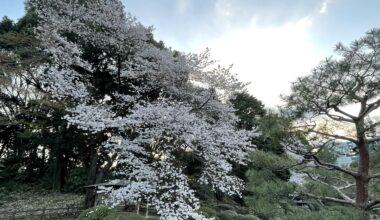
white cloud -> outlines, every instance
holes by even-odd
[[[308,74],[313,67],[318,64],[319,60],[323,58],[309,36],[309,30],[312,25],[312,19],[309,17],[305,17],[296,21],[287,23],[281,26],[262,27],[257,25],[254,18],[251,20],[251,24],[244,28],[230,30],[220,37],[195,47],[193,51],[199,52],[206,47],[211,48],[212,55],[224,65],[234,64],[233,70],[238,73],[241,80],[246,81],[251,81],[250,92],[256,97],[263,101],[267,106],[274,107],[280,103],[279,95],[288,92],[291,84],[298,76]]]
[[[322,3],[321,7],[319,11],[320,14],[322,14],[326,13],[328,4],[330,3],[330,0],[324,0]]]
[[[232,5],[230,1],[231,0],[217,0],[215,3],[215,8],[218,16],[223,17],[227,17],[231,16],[232,12],[231,13]]]

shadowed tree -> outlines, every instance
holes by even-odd
[[[324,200],[352,205],[363,210],[362,219],[369,219],[369,211],[374,208],[379,206],[380,202],[380,198],[372,198],[368,191],[368,185],[371,180],[375,178],[379,178],[380,174],[370,173],[369,144],[373,143],[380,140],[380,135],[374,131],[378,126],[380,122],[373,122],[370,118],[374,111],[380,107],[380,29],[375,29],[370,31],[362,38],[353,42],[349,47],[338,43],[335,50],[338,56],[332,58],[328,58],[312,71],[312,74],[298,79],[292,86],[292,93],[286,98],[288,105],[297,116],[312,117],[325,117],[329,118],[328,122],[342,125],[347,128],[351,126],[353,131],[348,134],[337,134],[336,130],[327,127],[321,128],[316,123],[312,124],[308,123],[304,128],[308,132],[316,135],[324,140],[314,147],[314,153],[316,148],[321,149],[328,142],[335,140],[340,140],[352,142],[355,146],[355,151],[359,154],[359,158],[357,170],[345,169],[330,163],[323,162],[313,153],[308,152],[305,158],[308,161],[313,161],[316,166],[339,171],[353,178],[355,187],[355,194],[352,198],[340,191],[339,194],[341,198],[323,197],[312,195],[308,195]],[[352,106],[356,106],[359,111],[355,114],[347,110],[347,105]]]
[[[246,129],[251,130],[252,128],[257,126],[257,117],[262,117],[264,116],[266,112],[264,108],[264,104],[259,100],[253,96],[247,93],[243,92],[242,93],[238,93],[230,100],[236,110],[235,114],[239,117],[239,121],[237,126],[242,129]]]
[[[14,24],[13,21],[6,16],[5,15],[2,19],[2,21],[0,23],[0,34],[7,33],[5,32],[10,32],[13,28]]]

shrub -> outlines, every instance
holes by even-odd
[[[215,220],[219,220],[218,214],[216,210],[212,208],[208,207],[202,207],[197,211],[200,211],[198,212],[208,218],[214,218]]]
[[[252,215],[238,215],[236,219],[237,220],[261,220],[257,217]]]
[[[235,209],[235,211],[239,214],[245,215],[249,214],[249,211],[247,207],[240,206],[236,206]]]
[[[108,207],[104,206],[97,206],[86,210],[82,212],[78,218],[78,220],[101,220],[105,218],[107,216],[111,214],[117,212],[112,209]]]
[[[219,204],[215,206],[218,210],[223,211],[230,210],[234,210],[236,209],[232,206],[228,204]]]
[[[236,220],[238,216],[238,215],[235,211],[229,210],[224,210],[226,211],[221,211],[220,215],[219,213],[220,220]]]
[[[147,220],[144,217],[135,213],[123,212],[112,212],[104,218],[101,219],[104,220]]]
[[[251,215],[243,215],[239,214],[234,211],[230,210],[225,210],[227,211],[222,211],[219,216],[220,218],[220,220],[259,220],[259,218],[255,216]]]
[[[307,209],[303,209],[299,208],[292,211],[294,212],[288,214],[281,217],[281,219],[286,220],[302,220],[306,219],[311,220],[317,220],[321,219],[328,220],[353,220],[360,219],[361,215],[360,210],[350,207],[338,206],[329,206],[331,207],[326,207],[318,211],[311,211]]]
[[[66,182],[64,187],[64,191],[66,192],[79,193],[83,193],[85,190],[83,186],[87,185],[86,184],[87,178],[87,172],[85,168],[76,168],[71,170],[66,178]]]

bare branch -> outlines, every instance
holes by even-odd
[[[378,174],[371,175],[367,178],[371,179],[378,178],[380,177],[380,173],[376,173]]]
[[[335,197],[330,197],[318,196],[313,194],[307,193],[303,193],[300,195],[304,195],[315,199],[327,201],[334,202],[342,204],[346,204],[354,206],[356,206],[355,202],[348,201],[343,199],[333,198]]]
[[[351,118],[352,120],[356,120],[358,118],[354,116],[346,112],[345,112],[338,107],[339,106],[335,106],[333,107],[334,111],[335,111],[342,114],[342,115],[346,115],[344,116]]]
[[[329,113],[324,113],[325,115],[334,120],[339,121],[354,123],[354,120],[352,119],[347,118],[337,115],[336,115]]]
[[[367,210],[369,210],[375,208],[376,205],[380,204],[380,199],[377,199],[369,203],[368,204],[365,208]]]
[[[378,100],[370,104],[369,103],[365,111],[362,112],[359,116],[359,118],[363,118],[369,114],[373,111],[379,108],[380,106],[380,99],[378,99]]]
[[[341,187],[333,186],[330,184],[320,179],[319,176],[313,176],[307,172],[306,173],[311,179],[320,183],[327,186],[331,187],[345,200],[349,202],[355,203],[355,200],[351,198],[342,191],[343,190],[351,187],[355,185],[356,184],[349,183],[345,186]]]
[[[375,128],[380,125],[380,121],[376,122],[372,124],[366,128],[365,127],[365,131],[368,131]]]
[[[354,203],[355,201],[355,200],[346,195],[342,190],[345,189],[349,188],[355,185],[356,184],[348,184],[348,185],[343,187],[339,187],[333,186],[333,187],[338,193],[342,198],[346,200]]]
[[[309,130],[309,132],[311,132],[325,136],[330,137],[337,139],[338,139],[346,140],[352,142],[356,144],[358,144],[358,141],[356,139],[344,136],[331,134],[326,133],[315,130]]]
[[[311,155],[311,161],[315,161],[317,166],[326,168],[331,170],[331,169],[339,171],[349,175],[355,178],[359,175],[355,172],[348,170],[345,169],[334,164],[326,163],[319,160],[315,155]]]
[[[379,137],[375,137],[373,138],[367,139],[368,143],[370,143],[375,142],[380,140],[380,135]]]

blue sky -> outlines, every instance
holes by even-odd
[[[299,76],[307,74],[323,58],[332,54],[333,47],[339,40],[346,44],[364,35],[367,30],[376,27],[380,27],[380,19],[379,12],[380,0],[244,0],[123,0],[127,11],[138,18],[143,24],[155,26],[155,37],[164,41],[167,45],[179,50],[187,52],[200,52],[208,46],[211,50],[214,58],[219,60],[222,65],[234,64],[234,70],[243,81],[252,81],[249,89],[252,94],[260,99],[268,106],[274,106],[279,103],[279,95],[289,91],[290,83]],[[0,0],[0,17],[7,15],[15,20],[24,14],[23,0]]]

